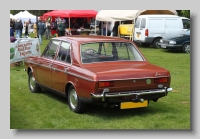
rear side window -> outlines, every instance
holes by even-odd
[[[186,19],[182,19],[183,25],[183,29],[189,29],[190,27],[190,20]]]
[[[138,18],[136,19],[135,28],[139,28],[140,22],[140,18]]]
[[[70,47],[70,43],[66,42],[62,42],[60,46],[60,48],[57,56],[57,60],[62,61],[69,63],[71,63],[71,58],[70,51],[71,51]]]
[[[146,19],[144,18],[142,18],[140,28],[145,28],[146,26]]]

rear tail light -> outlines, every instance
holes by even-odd
[[[148,36],[148,29],[146,29],[145,32],[145,36],[149,37]]]
[[[114,82],[112,81],[107,81],[105,82],[99,82],[99,86],[100,88],[107,87],[113,87],[114,86]]]
[[[168,78],[166,77],[162,77],[164,78],[158,78],[154,79],[154,82],[157,83],[167,83],[168,82]]]

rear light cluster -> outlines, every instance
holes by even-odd
[[[113,87],[114,85],[114,81],[108,81],[104,82],[99,82],[99,86],[100,88],[107,87]]]
[[[145,32],[145,36],[148,37],[148,29],[146,29]]]
[[[162,77],[164,78],[158,78],[154,79],[154,82],[157,83],[167,83],[168,82],[168,78],[166,77]]]

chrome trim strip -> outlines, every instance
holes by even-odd
[[[141,79],[146,79],[151,78],[151,79],[155,78],[164,77],[172,77],[170,76],[157,76],[153,77],[149,77],[135,78],[129,78],[121,79],[117,79],[103,80],[98,80],[100,81],[104,81],[117,80],[128,80]]]
[[[89,95],[93,98],[100,98],[104,99],[106,98],[117,97],[130,96],[135,95],[136,97],[149,94],[161,94],[165,93],[166,96],[167,94],[167,93],[172,91],[174,89],[170,88],[164,88],[162,89],[145,90],[136,91],[124,92],[120,92],[108,93],[104,93],[104,91],[100,94],[96,94],[92,93]]]
[[[56,68],[52,68],[52,70],[61,72],[66,73],[64,70],[61,70]]]
[[[86,80],[92,82],[94,82],[94,80],[88,78],[75,74],[71,72],[65,72],[73,76]]]

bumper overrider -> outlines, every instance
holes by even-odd
[[[168,92],[170,92],[174,89],[170,88],[164,87],[166,88],[159,89],[145,90],[133,91],[123,92],[119,92],[109,93],[109,88],[107,88],[103,89],[103,92],[99,94],[90,93],[92,94],[90,94],[92,98],[102,98],[102,101],[106,101],[106,98],[124,97],[131,96],[135,96],[135,99],[133,101],[139,102],[143,102],[144,101],[144,97],[143,99],[142,96],[147,95],[157,95],[161,94],[165,96],[167,96]]]

